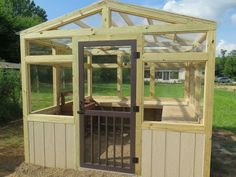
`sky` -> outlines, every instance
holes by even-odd
[[[197,17],[213,20],[217,22],[217,45],[216,50],[218,56],[222,48],[228,51],[228,52],[234,49],[236,50],[236,0],[118,0],[121,2],[134,4],[168,11]],[[72,11],[88,6],[93,3],[98,2],[98,0],[52,0],[34,0],[36,4],[46,10],[48,16],[48,20],[50,20],[63,15]]]

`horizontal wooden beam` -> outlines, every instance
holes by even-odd
[[[186,53],[144,53],[143,56],[143,61],[146,62],[180,62],[186,62],[197,61],[201,62],[209,60],[208,59],[208,55],[207,53],[199,52],[190,52]]]
[[[30,39],[51,38],[62,38],[76,36],[86,36],[107,35],[120,35],[124,34],[125,35],[130,34],[131,30],[133,35],[134,34],[138,34],[136,35],[145,34],[156,34],[177,33],[184,33],[189,32],[194,33],[201,32],[205,32],[209,30],[215,30],[215,28],[213,27],[209,27],[208,25],[190,24],[192,25],[186,24],[171,24],[169,25],[160,25],[138,26],[134,26],[118,27],[114,27],[110,29],[108,28],[99,28],[101,29],[96,28],[72,30],[55,30],[40,32],[25,34],[23,37],[26,39]]]
[[[148,122],[143,122],[142,127],[142,129],[160,130],[167,130],[174,131],[185,132],[202,133],[206,130],[205,129],[204,125],[195,124],[185,123],[178,124],[174,123],[161,122],[151,121],[146,121]]]
[[[54,115],[38,114],[29,114],[27,120],[30,121],[43,122],[58,123],[73,124],[74,124],[74,117],[72,116],[58,115]]]
[[[71,55],[42,55],[40,56],[26,56],[25,58],[25,62],[28,64],[54,64],[67,63],[71,63],[73,59],[73,56]]]

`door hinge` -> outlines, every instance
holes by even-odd
[[[134,54],[134,58],[139,59],[140,57],[140,52],[135,52]]]
[[[132,160],[133,163],[135,164],[139,163],[139,158],[135,157],[133,157]]]
[[[139,112],[139,106],[133,106],[133,112]]]

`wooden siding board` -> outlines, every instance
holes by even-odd
[[[195,134],[191,133],[181,133],[181,142],[180,159],[180,177],[193,177],[194,172],[194,162],[195,140]]]
[[[35,164],[38,165],[44,166],[45,164],[44,143],[44,124],[41,122],[34,122],[34,131],[35,147]]]
[[[179,170],[180,152],[180,133],[178,132],[169,132],[168,130],[166,137],[166,161],[165,166],[166,164],[165,171],[165,177],[180,177],[179,174]]]
[[[29,138],[29,160],[30,160],[29,162],[34,164],[35,162],[35,152],[34,147],[35,149],[34,140],[34,122],[29,122],[28,125],[29,123],[28,127],[29,129],[28,133],[29,132],[28,136]]]
[[[204,159],[204,155],[205,151],[204,153],[205,139],[205,135],[203,134],[196,134],[195,147],[195,160],[194,173],[194,177],[203,177],[203,169]]]
[[[74,169],[75,167],[75,157],[74,159],[75,153],[75,140],[74,129],[74,125],[67,124],[66,127],[66,157],[67,155],[66,161],[67,159],[66,166],[67,168]]]
[[[55,139],[54,128],[54,124],[52,123],[46,123],[44,124],[45,138],[45,166],[50,167],[55,167]]]
[[[147,177],[151,177],[151,165],[152,149],[152,131],[150,130],[143,130],[142,137],[142,176]]]
[[[155,177],[164,177],[165,175],[165,151],[166,145],[165,147],[166,141],[166,131],[153,131],[152,151],[152,176]]]
[[[66,168],[66,146],[65,142],[66,144],[65,137],[66,139],[65,134],[65,124],[55,124],[55,141],[56,149],[55,147],[56,151],[56,167],[59,168]]]

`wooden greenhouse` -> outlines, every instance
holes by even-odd
[[[82,9],[25,30],[20,33],[21,43],[21,59],[25,153],[25,162],[48,167],[79,169],[87,168],[129,173],[144,177],[209,177],[210,169],[214,80],[215,48],[215,39],[216,23],[211,21],[133,5],[110,0],[104,0]],[[161,81],[167,81],[169,77],[172,81],[167,83]]]

